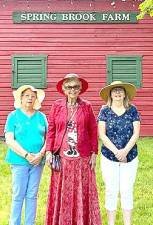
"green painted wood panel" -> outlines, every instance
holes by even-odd
[[[116,80],[120,80],[124,82],[128,82],[132,83],[137,87],[141,87],[142,85],[142,72],[141,63],[142,57],[140,56],[108,56],[107,59],[107,82],[108,84]]]
[[[68,11],[62,12],[32,12],[14,11],[12,17],[14,23],[137,23],[137,18],[135,17],[139,14],[136,12],[121,12],[123,11],[117,12],[104,11],[100,12],[90,12],[86,11],[82,12],[75,12],[77,11],[71,12],[66,12]]]
[[[17,88],[21,86],[21,85],[28,84],[32,85],[37,88],[46,88],[46,75],[47,59],[47,55],[14,55],[12,58],[12,86],[13,88]]]

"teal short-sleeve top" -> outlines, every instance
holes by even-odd
[[[34,153],[38,153],[41,149],[43,147],[47,130],[47,120],[45,114],[39,111],[36,111],[31,117],[26,114],[20,109],[15,109],[17,110],[13,111],[8,115],[5,126],[5,133],[7,132],[11,132],[14,134],[14,138],[27,152]],[[5,161],[11,164],[13,164],[28,165],[29,163],[26,159],[22,157],[17,154],[10,148],[9,148],[6,155]]]

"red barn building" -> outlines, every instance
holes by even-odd
[[[8,113],[13,110],[13,102],[12,90],[23,84],[31,84],[38,88],[44,88],[46,92],[46,97],[43,105],[42,110],[48,115],[52,101],[60,97],[56,90],[56,82],[68,73],[76,73],[82,76],[89,81],[89,87],[88,92],[84,94],[85,98],[91,101],[96,115],[104,102],[100,99],[99,94],[100,89],[106,84],[114,80],[121,80],[134,83],[138,89],[134,102],[141,114],[142,123],[141,130],[141,136],[153,136],[153,19],[148,17],[140,21],[136,21],[136,12],[141,1],[135,0],[49,0],[2,0],[0,3],[0,136],[4,136],[4,125]]]

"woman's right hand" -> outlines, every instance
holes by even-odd
[[[50,167],[51,167],[52,161],[52,153],[49,151],[47,151],[46,154],[46,164]]]
[[[128,153],[128,151],[124,148],[119,150],[118,150],[115,155],[117,159],[121,162],[127,162],[127,158],[126,157]]]
[[[26,158],[30,164],[33,164],[33,161],[35,158],[34,154],[28,153],[27,157]]]

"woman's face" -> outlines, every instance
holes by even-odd
[[[68,95],[68,98],[73,98],[71,99],[75,98],[75,100],[78,96],[80,92],[81,86],[80,81],[78,80],[71,80],[73,81],[66,82],[63,87],[64,88],[64,92],[67,97]]]
[[[34,92],[30,89],[25,90],[22,94],[21,99],[21,107],[24,107],[33,108],[33,106],[37,97],[36,92]]]
[[[117,101],[123,101],[125,97],[125,92],[124,88],[120,87],[116,87],[112,89],[111,92],[111,97],[114,102],[114,100]]]

